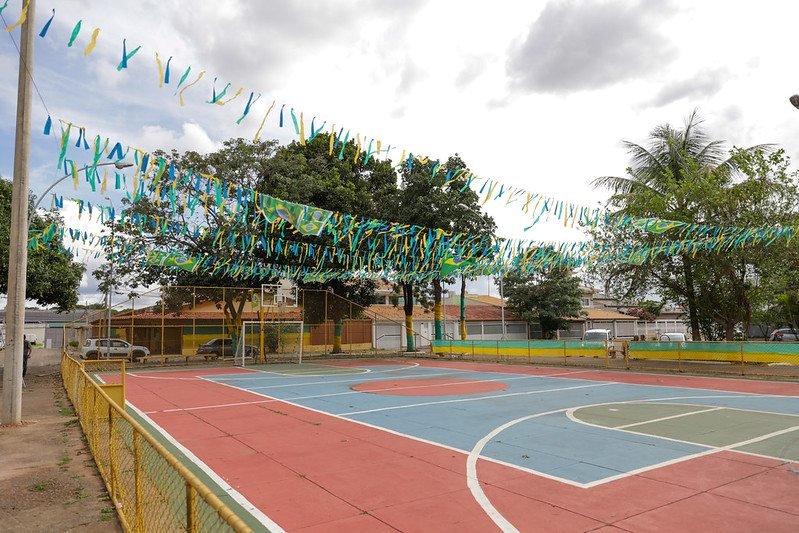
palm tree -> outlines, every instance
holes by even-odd
[[[723,177],[730,177],[737,169],[734,160],[729,157],[722,141],[710,139],[705,130],[701,126],[703,122],[695,109],[686,120],[684,128],[680,131],[668,124],[657,126],[649,135],[650,142],[646,147],[627,141],[623,142],[631,158],[631,164],[626,177],[606,176],[593,180],[594,188],[604,188],[613,192],[609,204],[617,209],[614,214],[642,214],[631,212],[630,205],[643,195],[653,195],[662,199],[665,210],[678,216],[690,215],[693,207],[683,198],[671,194],[673,184],[696,179],[713,173]],[[693,340],[700,340],[699,319],[697,309],[697,296],[694,284],[694,272],[692,259],[687,253],[679,257],[682,263],[682,273],[684,277],[684,296],[687,302]],[[767,149],[768,145],[758,145],[745,150],[752,151]]]

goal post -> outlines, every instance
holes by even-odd
[[[241,335],[234,354],[234,364],[238,366],[244,366],[262,361],[273,362],[302,363],[304,322],[295,320],[269,320],[264,322],[258,321],[246,321],[242,323]]]

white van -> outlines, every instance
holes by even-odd
[[[686,337],[684,333],[670,332],[672,333],[663,333],[658,336],[658,342],[686,342]]]
[[[612,336],[611,331],[607,329],[592,329],[585,331],[585,332],[582,338],[583,341],[607,341],[611,340]]]

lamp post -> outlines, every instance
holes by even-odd
[[[72,177],[72,174],[66,174],[60,178],[50,185],[42,194],[37,200],[33,210],[34,213],[48,193],[60,183],[66,179]],[[109,162],[107,163],[102,163],[95,166],[97,167],[108,166],[112,165],[117,169],[121,170],[133,166],[133,163],[119,162]]]
[[[109,269],[107,281],[107,357],[110,357],[111,339],[111,312],[113,288],[113,271],[114,261],[113,257],[114,235],[115,227],[113,218],[111,221],[111,233],[109,259]],[[108,195],[104,198],[109,201],[113,212],[116,210],[112,200]]]

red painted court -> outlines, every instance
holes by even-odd
[[[799,415],[799,384],[453,362],[365,361],[325,365],[131,372],[126,379],[129,407],[186,456],[192,467],[205,473],[216,492],[231,498],[257,527],[280,531],[661,531],[799,531],[799,430]],[[648,416],[624,425],[628,432],[603,421],[605,404],[613,416]],[[768,417],[769,425],[753,436],[745,432]],[[734,444],[707,443],[729,436],[735,430]],[[469,457],[475,459],[476,475],[467,476]],[[647,415],[650,409],[669,409],[667,416]],[[706,432],[697,420],[712,415]],[[582,412],[594,417],[579,427]],[[630,467],[611,466],[629,457]],[[641,440],[626,452],[627,439]],[[554,451],[540,447],[554,438]],[[482,426],[499,431],[493,437]],[[705,407],[685,407],[701,401]],[[590,461],[594,455],[608,461]]]

